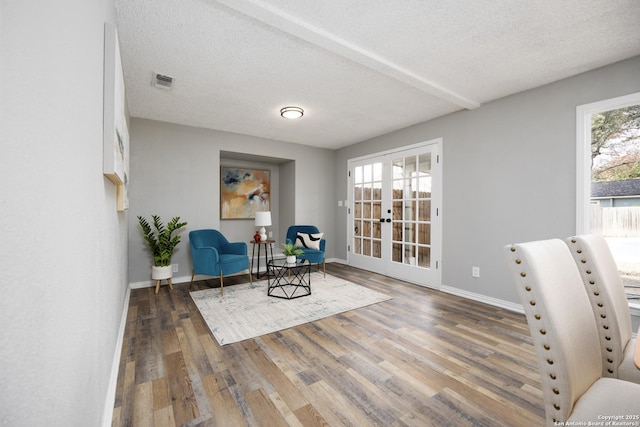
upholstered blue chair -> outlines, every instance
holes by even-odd
[[[318,270],[321,263],[323,266],[323,273],[326,278],[325,249],[326,240],[322,237],[323,233],[320,233],[317,227],[312,225],[291,225],[288,229],[286,237],[287,242],[293,243],[298,247],[303,250],[303,254],[296,257],[300,259],[307,259],[312,264],[318,264]]]
[[[189,238],[192,257],[192,273],[191,284],[196,274],[199,274],[220,277],[221,294],[224,295],[223,281],[223,277],[249,269],[249,259],[247,249],[247,244],[243,242],[229,242],[219,230],[209,229],[194,230],[189,233]],[[252,283],[251,271],[249,271],[250,280]]]

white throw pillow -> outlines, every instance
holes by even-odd
[[[314,234],[297,232],[296,240],[295,243],[295,247],[313,249],[320,250],[320,241],[324,233],[318,233]]]

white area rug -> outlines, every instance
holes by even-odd
[[[285,329],[343,312],[391,299],[391,297],[328,274],[325,279],[321,273],[315,271],[311,276],[311,295],[289,300],[267,296],[267,280],[257,282],[225,287],[224,296],[220,296],[220,288],[215,288],[190,292],[191,296],[213,334],[220,345],[228,344]]]

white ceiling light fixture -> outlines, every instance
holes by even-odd
[[[296,119],[301,117],[305,114],[303,109],[299,107],[289,106],[290,107],[285,107],[280,110],[280,113],[283,118],[292,119]]]

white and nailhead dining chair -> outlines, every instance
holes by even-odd
[[[505,246],[507,255],[519,296],[523,306],[538,360],[547,424],[551,426],[569,422],[602,422],[602,417],[612,414],[635,415],[639,414],[640,384],[602,376],[602,363],[596,322],[577,267],[566,244],[560,238]]]

